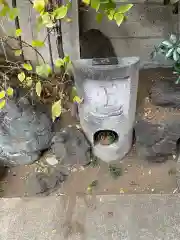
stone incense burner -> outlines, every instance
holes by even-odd
[[[79,96],[84,99],[83,103],[79,105],[79,115],[81,126],[87,137],[92,145],[93,151],[96,156],[107,162],[114,160],[121,159],[127,154],[131,147],[132,143],[133,125],[135,116],[138,81],[139,75],[139,58],[135,57],[130,57],[128,58],[118,58],[118,64],[115,58],[101,59],[84,59],[75,61],[73,67],[76,86]]]

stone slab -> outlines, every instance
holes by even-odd
[[[120,239],[123,240],[137,240],[141,239],[148,240],[162,240],[160,239],[169,240],[171,239],[176,240],[180,239],[180,195],[127,195],[121,196],[117,196],[78,197],[69,199],[64,196],[57,197],[53,196],[44,198],[10,199],[1,199],[0,222],[1,229],[0,234],[0,239],[5,240],[52,240],[70,239],[97,240],[112,240]]]

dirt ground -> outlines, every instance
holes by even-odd
[[[171,157],[164,163],[150,163],[145,160],[138,157],[136,153],[135,147],[134,145],[131,151],[122,161],[111,162],[122,169],[122,175],[115,179],[109,174],[108,164],[101,162],[95,167],[89,166],[85,168],[78,166],[72,170],[71,174],[58,190],[55,194],[66,194],[73,195],[90,193],[87,191],[89,184],[96,180],[96,186],[91,189],[94,194],[113,194],[136,193],[177,193],[177,188],[175,172],[176,172],[176,161]],[[1,196],[6,197],[28,196],[28,192],[32,189],[28,189],[26,183],[30,174],[34,172],[36,168],[36,163],[29,166],[22,166],[13,168],[9,170],[5,177],[1,182]],[[137,105],[137,110],[146,96],[147,98],[150,87],[154,81],[164,77],[172,76],[171,70],[167,69],[150,69],[148,70],[141,70],[140,74]],[[72,125],[76,124],[69,115],[69,113],[65,113],[62,118],[60,125],[62,127],[70,124]]]

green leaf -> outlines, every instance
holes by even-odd
[[[9,96],[13,96],[13,91],[14,93],[13,88],[9,87],[8,87],[6,91],[7,95]]]
[[[64,66],[64,60],[59,58],[59,59],[56,60],[55,65],[56,67],[60,67]]]
[[[4,108],[4,107],[6,103],[6,102],[7,101],[4,100],[0,101],[0,109]]]
[[[48,77],[51,72],[52,72],[51,67],[47,64],[43,64],[39,66],[36,66],[36,73],[40,76],[44,77]]]
[[[71,62],[70,57],[68,55],[63,58],[64,63],[65,63],[67,64]]]
[[[169,38],[170,42],[172,42],[174,45],[177,41],[177,39],[176,35],[172,34],[171,33],[170,40]]]
[[[14,56],[20,56],[22,54],[22,50],[15,50],[14,54],[16,55]]]
[[[44,42],[39,40],[33,40],[32,42],[32,46],[35,47],[43,47],[44,46]]]
[[[26,77],[24,72],[22,72],[18,74],[18,78],[20,82],[23,82],[25,80],[25,76]]]
[[[120,13],[115,13],[114,18],[118,26],[120,26],[124,19],[124,15]]]
[[[100,6],[100,0],[91,0],[91,7],[97,11],[99,10]]]
[[[36,21],[36,29],[38,32],[42,29],[43,25],[42,17],[40,16],[39,16]]]
[[[96,21],[99,23],[101,23],[103,18],[103,14],[101,13],[97,13],[96,16]]]
[[[24,66],[22,67],[28,71],[31,71],[32,70],[32,66],[29,64],[25,63],[21,66]]]
[[[176,50],[180,55],[180,48],[179,46]]]
[[[179,55],[175,49],[173,52],[173,57],[174,61],[178,61],[179,57]]]
[[[172,56],[174,49],[170,49],[166,54],[166,58],[170,58]]]
[[[42,89],[41,82],[39,80],[36,84],[36,92],[39,97],[40,97]]]
[[[117,10],[118,13],[125,13],[129,11],[133,6],[133,4],[128,4],[120,6]]]
[[[61,105],[61,100],[57,101],[52,105],[52,118],[54,122],[55,120],[55,119],[61,115],[61,110],[62,112]]]
[[[68,10],[67,6],[64,5],[58,8],[54,11],[55,17],[57,19],[63,19],[67,14]]]
[[[47,12],[46,12],[41,15],[42,19],[42,25],[43,23],[46,27],[51,28],[56,24],[54,23],[53,22],[51,15]]]
[[[1,92],[0,90],[0,99],[3,99],[5,97],[6,93],[3,89]]]
[[[0,12],[0,16],[4,17],[5,16],[6,16],[10,9],[7,5],[4,5],[4,6]]]
[[[46,5],[46,1],[44,0],[34,0],[33,5],[33,7],[37,12],[42,13],[40,12],[44,11]]]
[[[90,0],[82,0],[83,3],[87,5],[89,5],[90,4]]]
[[[19,10],[16,8],[11,8],[8,13],[10,21],[11,19],[13,22],[18,15],[19,13]]]
[[[111,9],[108,13],[107,15],[109,20],[113,20],[115,12],[115,9]]]
[[[174,45],[172,43],[166,40],[167,41],[164,41],[160,44],[166,47],[170,48]]]
[[[180,75],[177,80],[176,79],[175,84],[178,84],[180,81]]]
[[[15,34],[16,38],[17,37],[21,36],[22,32],[22,30],[20,29],[16,29]]]
[[[32,85],[32,78],[31,77],[27,77],[26,79],[26,83],[27,87],[31,87]]]

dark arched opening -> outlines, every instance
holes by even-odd
[[[94,140],[93,138],[94,145],[98,144],[105,145],[110,145],[118,141],[119,137],[117,133],[115,131],[111,130],[99,130],[101,131],[97,131],[94,135]]]

